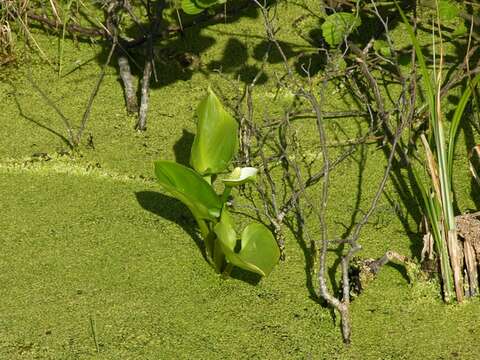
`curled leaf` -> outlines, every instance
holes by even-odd
[[[232,172],[228,178],[222,179],[225,185],[230,186],[236,186],[244,184],[250,181],[255,181],[256,175],[258,173],[258,169],[251,167],[243,167],[245,168],[236,167]]]
[[[216,225],[214,230],[216,234],[228,262],[243,269],[257,273],[263,276],[268,276],[277,263],[280,257],[280,252],[277,244],[271,232],[264,225],[257,223],[253,223],[247,226],[242,233],[241,238],[241,246],[238,252],[235,251],[237,243],[237,235],[228,211],[223,209],[220,222]]]
[[[181,5],[182,9],[186,14],[191,15],[195,15],[201,13],[204,9],[201,8],[196,5],[196,2],[195,2],[191,0],[182,0]]]

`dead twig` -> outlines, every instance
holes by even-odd
[[[81,138],[86,127],[87,122],[89,118],[93,104],[93,102],[99,90],[107,69],[108,65],[109,65],[117,43],[114,42],[110,50],[105,63],[103,66],[99,76],[90,96],[84,113],[82,119],[79,129],[76,135],[74,145],[77,146],[79,145]]]

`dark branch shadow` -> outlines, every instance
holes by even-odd
[[[304,255],[305,261],[306,286],[309,294],[309,298],[313,300],[323,308],[329,310],[332,321],[335,325],[337,320],[334,308],[327,303],[327,301],[316,292],[314,284],[315,264],[316,253],[315,248],[315,241],[307,236],[304,230],[304,220],[302,214],[295,210],[294,216],[286,218],[284,224],[292,233],[298,244],[301,248]],[[309,245],[307,242],[309,239]]]
[[[24,112],[19,100],[17,96],[17,91],[13,84],[9,84],[12,86],[14,95],[14,101],[19,113],[20,117],[21,117],[26,120],[47,131],[56,136],[63,141],[68,148],[71,149],[71,144],[69,140],[63,135],[57,131],[52,128],[29,116]]]
[[[291,231],[295,238],[303,253],[305,260],[305,267],[304,267],[306,278],[306,286],[308,290],[310,298],[315,301],[320,302],[324,299],[319,297],[315,290],[313,282],[314,280],[312,276],[314,272],[315,260],[315,254],[314,250],[315,244],[311,239],[309,245],[303,229],[304,228],[302,216],[295,210],[295,216],[291,218],[287,217],[285,220],[285,226]]]

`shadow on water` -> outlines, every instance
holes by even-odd
[[[405,280],[409,283],[413,280],[411,279],[410,279],[407,273],[406,267],[404,265],[398,264],[391,262],[390,262],[385,265],[398,271]]]
[[[231,272],[230,275],[231,278],[242,281],[253,286],[257,285],[259,283],[262,278],[260,275],[249,271],[247,271],[237,267],[234,267]]]
[[[19,113],[20,117],[26,120],[44,130],[54,135],[60,139],[67,148],[71,149],[72,145],[65,135],[51,125],[42,123],[40,120],[33,117],[28,114],[24,111],[25,105],[21,103],[22,99],[18,94],[16,87],[9,81],[10,84],[13,90],[14,101]],[[67,133],[67,130],[64,131]]]
[[[298,212],[295,212],[295,216],[285,218],[285,225],[292,233],[298,244],[301,248],[305,259],[305,267],[304,267],[306,278],[306,286],[309,293],[309,297],[315,301],[321,301],[316,291],[313,283],[314,279],[312,275],[314,274],[315,258],[315,254],[314,250],[315,244],[313,240],[307,238],[304,232],[304,228],[303,219]]]
[[[191,237],[197,246],[205,260],[210,263],[208,259],[204,243],[198,232],[197,224],[191,215],[189,209],[182,203],[178,200],[172,197],[164,195],[158,192],[150,191],[141,191],[135,193],[138,202],[142,208],[152,213],[178,225]],[[231,278],[242,281],[251,285],[257,285],[261,279],[260,275],[235,267],[234,267],[230,275]]]
[[[178,200],[172,197],[164,195],[158,192],[148,191],[141,191],[135,193],[138,202],[142,207],[144,209],[169,221],[173,222],[180,226],[193,240],[199,249],[206,261],[207,259],[206,250],[203,241],[197,231],[197,226],[187,207]]]
[[[227,42],[224,48],[223,54],[221,59],[212,61],[207,65],[208,71],[219,71],[228,74],[233,74],[234,77],[245,83],[250,83],[261,69],[258,65],[248,64],[249,58],[250,58],[246,44],[238,39],[234,38],[230,38]],[[266,82],[268,78],[263,72],[262,74],[257,80],[257,84],[262,84]]]
[[[190,157],[191,149],[194,139],[195,135],[183,128],[183,132],[181,138],[174,144],[173,149],[175,156],[175,160],[176,162],[186,166],[189,166]]]
[[[305,265],[304,269],[306,277],[306,285],[310,299],[311,299],[325,309],[328,309],[333,323],[337,324],[337,317],[334,308],[327,303],[327,301],[318,294],[315,288],[314,282],[318,280],[315,275],[315,266],[317,254],[315,240],[309,237],[307,232],[305,230],[305,226],[304,217],[296,210],[294,215],[285,219],[285,225],[292,233],[298,244],[301,248],[305,259]]]
[[[249,80],[257,69],[245,65],[248,55],[245,45],[234,37],[228,39],[221,61],[215,61],[204,63],[203,55],[217,44],[218,38],[204,34],[203,30],[213,25],[221,23],[234,25],[244,18],[256,19],[260,15],[258,9],[247,1],[242,1],[227,11],[227,17],[216,17],[205,13],[195,16],[190,16],[180,12],[181,20],[184,30],[168,36],[159,34],[154,45],[154,56],[155,70],[150,83],[150,88],[155,89],[164,87],[180,81],[189,81],[196,72],[204,73],[207,77],[212,69],[220,66],[228,73],[234,73],[242,78]],[[116,53],[128,54],[132,74],[138,83],[138,90],[140,87],[148,42],[143,40],[139,46],[119,49]],[[142,31],[134,24],[129,27],[125,27],[124,32],[128,38],[141,38]],[[102,42],[102,52],[97,57],[97,62],[103,66],[111,47],[110,42]],[[164,16],[161,25],[162,30],[178,26],[178,21]],[[145,30],[150,28],[149,19],[142,17],[142,25]],[[115,57],[110,64],[118,71]],[[136,6],[143,9],[142,5]]]

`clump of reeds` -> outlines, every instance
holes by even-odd
[[[11,62],[16,59],[16,40],[19,33],[24,32],[28,32],[28,28],[26,20],[26,14],[30,4],[30,0],[4,0],[0,2],[0,66]]]
[[[13,1],[4,1],[0,6],[0,66],[11,61],[14,59],[14,41],[12,33],[12,27],[10,23],[12,17],[10,16],[13,5]]]
[[[400,13],[406,25],[413,44],[422,78],[422,82],[430,115],[428,133],[420,135],[425,152],[425,161],[424,166],[427,170],[427,176],[423,176],[413,165],[413,172],[416,185],[420,190],[421,196],[419,200],[422,206],[428,224],[427,233],[424,239],[433,241],[439,261],[444,300],[449,303],[455,299],[459,302],[463,301],[465,289],[463,277],[464,258],[467,276],[469,277],[468,268],[472,267],[468,263],[470,258],[458,238],[456,218],[454,212],[454,205],[452,181],[453,169],[453,158],[457,131],[466,106],[472,94],[472,89],[480,79],[480,75],[473,79],[465,89],[457,106],[447,133],[441,110],[441,93],[443,58],[443,51],[440,20],[437,23],[438,37],[440,45],[439,63],[437,67],[434,51],[434,61],[433,78],[428,70],[420,45],[402,10],[398,7]],[[435,33],[433,33],[433,48],[435,52]],[[471,285],[477,288],[479,284]],[[466,294],[472,294],[469,289]],[[467,287],[470,281],[466,281]]]

